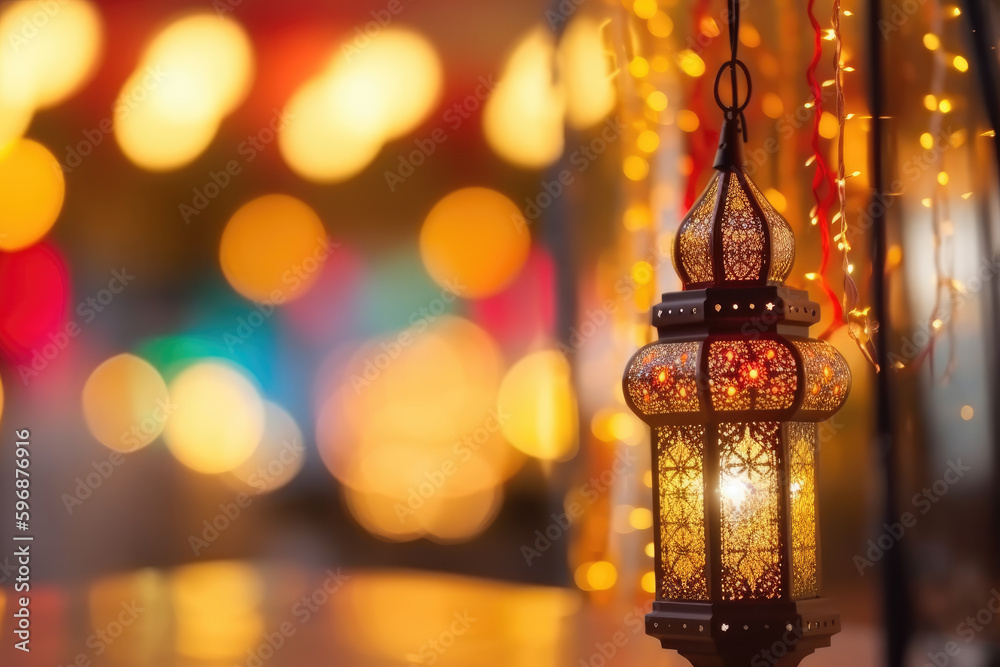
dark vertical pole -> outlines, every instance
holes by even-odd
[[[972,45],[973,64],[982,93],[983,102],[994,136],[992,142],[995,173],[1000,173],[1000,136],[995,135],[1000,126],[1000,90],[997,83],[1000,78],[1000,69],[994,43],[992,18],[981,0],[964,0],[963,5]],[[994,446],[993,459],[994,463],[992,491],[992,557],[988,562],[995,564],[1000,553],[1000,466],[1000,450],[997,445],[1000,393],[1000,352],[990,345],[987,385],[990,391],[990,429]],[[985,170],[976,181],[980,235],[985,255],[995,268],[999,262],[989,210],[990,190],[998,184],[990,181]],[[1000,333],[1000,291],[993,271],[984,287],[986,291],[983,306],[991,328],[984,336],[986,341],[995,341]]]
[[[872,235],[872,297],[879,325],[876,347],[882,368],[876,377],[876,438],[884,488],[884,520],[891,524],[899,520],[896,456],[898,452],[893,438],[894,412],[891,370],[887,365],[891,330],[886,270],[887,230],[885,177],[883,159],[885,141],[884,72],[884,39],[879,26],[881,15],[881,0],[869,0],[868,31],[869,66],[868,91],[872,119],[871,138],[871,176],[873,200],[870,209],[873,218]],[[887,667],[902,667],[911,628],[909,595],[903,550],[898,544],[886,552],[882,566],[883,600],[887,637]]]

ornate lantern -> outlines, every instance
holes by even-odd
[[[851,377],[846,361],[828,342],[808,338],[808,328],[820,319],[819,307],[804,291],[784,286],[794,259],[794,237],[787,222],[762,195],[744,171],[742,146],[745,136],[741,107],[736,106],[736,68],[747,70],[736,58],[733,39],[733,59],[721,68],[733,70],[733,104],[724,108],[726,115],[712,179],[680,225],[674,244],[674,265],[684,284],[684,291],[665,294],[651,315],[659,340],[640,349],[629,362],[623,381],[626,403],[651,428],[654,483],[656,600],[646,620],[646,633],[661,640],[663,647],[677,650],[695,665],[794,665],[839,632],[839,617],[828,600],[818,597],[820,573],[816,494],[817,424],[839,410],[849,393]],[[730,2],[730,35],[738,29],[738,2]]]

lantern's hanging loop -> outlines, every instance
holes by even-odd
[[[726,120],[732,121],[739,117],[739,124],[743,137],[743,141],[747,142],[747,129],[744,111],[749,102],[752,88],[750,75],[747,66],[737,57],[740,21],[740,4],[742,0],[728,0],[728,21],[731,55],[730,60],[722,64],[717,74],[714,87],[715,100],[719,107],[724,111]],[[731,86],[731,100],[729,106],[723,102],[719,93],[719,86],[723,74],[728,68],[730,72]],[[746,98],[740,104],[738,86],[738,69],[743,71],[747,83]]]

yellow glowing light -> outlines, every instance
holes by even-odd
[[[65,184],[61,167],[55,157],[42,145],[32,140],[19,139],[0,154],[0,249],[10,251],[20,249],[35,243],[46,234],[58,218],[65,197]]]
[[[305,446],[302,432],[295,420],[285,409],[271,402],[265,402],[265,419],[264,430],[261,440],[250,457],[230,472],[230,477],[241,491],[260,493],[273,491],[290,483],[303,467],[305,460]]]
[[[252,566],[232,561],[213,561],[180,567],[170,575],[170,599],[167,603],[174,611],[176,622],[173,632],[176,653],[184,657],[215,664],[232,662],[246,655],[258,645],[265,630],[263,614],[264,583],[258,573]]]
[[[960,414],[962,419],[966,421],[970,421],[974,416],[974,408],[970,405],[964,405],[961,409]]]
[[[646,101],[647,105],[652,109],[656,111],[662,111],[667,108],[668,101],[666,95],[661,91],[654,91],[647,96]]]
[[[937,50],[940,46],[940,40],[938,36],[931,33],[928,33],[923,36],[923,43],[926,48],[932,51]]]
[[[585,564],[584,577],[587,586],[586,590],[607,590],[614,586],[617,580],[617,570],[613,564],[607,561],[598,561],[591,563]]]
[[[252,455],[264,432],[265,415],[263,403],[254,385],[240,372],[230,365],[217,361],[204,361],[193,364],[180,373],[170,384],[170,395],[175,411],[168,421],[163,437],[174,455],[181,463],[195,471],[205,473],[221,473],[233,470]]]
[[[648,227],[652,224],[652,216],[648,206],[634,205],[627,208],[623,215],[623,223],[625,228],[630,231],[636,231]]]
[[[235,212],[226,225],[220,242],[219,259],[223,273],[231,286],[242,295],[254,301],[279,304],[299,298],[307,292],[319,276],[320,270],[332,251],[325,229],[317,214],[305,203],[289,195],[272,194],[253,199]]]
[[[924,96],[923,100],[925,108],[932,111],[936,110],[938,106],[937,99],[933,94],[928,94]]]
[[[937,180],[940,185],[947,185],[949,181],[949,177],[947,173],[943,171],[938,173]]]
[[[667,37],[672,33],[674,26],[673,22],[669,15],[662,11],[658,11],[653,17],[648,20],[647,25],[650,32],[654,37],[663,38]]]
[[[839,122],[836,116],[829,112],[824,111],[821,116],[819,128],[819,132],[822,137],[828,139],[836,137],[839,132]]]
[[[120,92],[115,105],[114,124],[115,137],[121,149],[132,162],[148,170],[161,171],[175,169],[192,161],[206,149],[214,137],[223,118],[242,102],[249,90],[254,70],[254,57],[249,37],[238,23],[209,12],[198,12],[173,21],[155,36],[145,51],[141,61]]]
[[[773,188],[769,188],[764,193],[765,197],[774,207],[778,212],[784,212],[787,208],[787,199],[781,192]]]
[[[961,9],[957,6],[952,6],[949,11],[953,17],[957,17],[961,15]]]
[[[427,215],[420,232],[420,250],[424,265],[431,277],[443,287],[451,289],[457,284],[463,291],[457,295],[466,298],[480,298],[499,292],[514,279],[524,265],[530,249],[530,235],[525,218],[515,204],[503,194],[489,188],[472,187],[454,191],[440,200]]]
[[[641,285],[649,283],[652,279],[653,273],[653,267],[649,262],[643,261],[639,261],[633,265],[631,273],[632,278],[636,283]]]
[[[947,99],[942,99],[938,105],[938,110],[944,113],[948,113],[952,110],[952,106],[951,102]]]
[[[931,207],[932,203],[933,203],[931,198],[923,198],[922,200],[921,198],[921,203],[924,207],[929,208]]]
[[[651,130],[644,130],[638,135],[636,142],[638,148],[644,152],[651,153],[655,151],[659,145],[659,137],[657,133]]]
[[[544,460],[564,460],[575,454],[577,447],[577,403],[572,381],[570,366],[563,354],[552,349],[528,354],[511,367],[501,383],[497,399],[498,411],[510,416],[502,425],[502,433],[515,448],[533,457]]]
[[[406,134],[419,125],[433,109],[441,93],[443,75],[440,59],[432,44],[419,33],[399,28],[387,28],[376,35],[360,50],[354,47],[338,49],[327,68],[294,92],[284,108],[289,122],[281,124],[279,135],[279,149],[288,166],[303,178],[318,182],[344,181],[362,171],[373,161],[386,141]]]
[[[138,72],[149,66],[162,73],[162,81],[155,87],[165,93],[162,100],[176,118],[201,118],[218,117],[227,114],[242,102],[249,90],[255,68],[252,44],[244,29],[235,21],[220,17],[216,13],[200,12],[179,19],[171,23],[155,36],[147,48]]]
[[[641,580],[641,586],[644,591],[648,593],[655,593],[656,584],[655,573],[651,571],[644,574]]]
[[[762,106],[763,112],[770,118],[775,119],[780,118],[784,111],[784,107],[780,97],[774,93],[768,92],[763,95],[762,100]]]
[[[170,622],[166,607],[169,603],[169,590],[167,576],[159,569],[145,568],[102,577],[89,584],[86,599],[89,616],[89,628],[105,628],[109,639],[111,634],[117,635],[114,641],[105,643],[101,658],[113,663],[138,664],[155,662],[157,652],[161,650]],[[136,612],[142,609],[142,613],[122,615],[129,604]],[[119,633],[117,628],[123,628],[122,619],[128,619],[128,631]]]
[[[643,484],[648,488],[652,488],[653,480],[651,471],[646,471],[643,476]]]
[[[83,411],[89,431],[97,440],[110,449],[125,452],[134,451],[146,446],[159,436],[173,411],[166,384],[156,369],[146,361],[130,354],[120,354],[103,362],[91,373],[84,386],[82,396]]]
[[[650,19],[654,17],[658,10],[658,5],[657,0],[636,0],[633,4],[633,10],[638,17],[644,19]]]
[[[640,56],[632,59],[629,64],[629,73],[636,78],[642,78],[648,75],[650,69],[648,60]]]
[[[690,49],[684,49],[677,54],[679,68],[686,74],[692,77],[699,77],[703,75],[706,69],[706,65],[700,56]]]
[[[953,59],[952,63],[956,70],[963,72],[968,71],[969,67],[968,61],[963,57],[959,55],[955,55]]]
[[[286,115],[296,121],[283,127],[279,135],[279,147],[284,159],[291,169],[304,178],[319,182],[341,181],[357,174],[370,164],[379,153],[384,139],[377,124],[366,122],[352,127],[350,118],[359,114],[355,109],[360,105],[349,93],[348,79],[324,77],[309,81],[293,94],[285,108]]]
[[[485,104],[483,114],[483,130],[488,143],[501,157],[516,165],[532,168],[544,167],[552,163],[562,154],[564,143],[563,122],[566,104],[565,93],[555,80],[552,64],[555,54],[554,41],[548,29],[537,27],[521,40],[509,57],[501,73],[500,82]]]
[[[921,134],[919,141],[922,148],[927,149],[931,149],[933,146],[933,139],[932,135],[928,131]]]
[[[652,525],[652,514],[650,510],[644,507],[636,507],[631,510],[629,514],[629,524],[637,530],[644,530],[650,528]]]
[[[164,94],[151,92],[144,102],[128,108],[130,91],[142,90],[141,76],[137,75],[127,81],[116,104],[119,110],[114,119],[114,132],[117,143],[127,158],[135,164],[150,171],[168,171],[188,164],[206,149],[214,138],[219,126],[219,120],[215,118],[197,119],[175,117],[160,101]]]
[[[686,109],[680,111],[677,115],[677,125],[682,131],[690,133],[696,131],[700,124],[699,118],[695,112]]]
[[[702,32],[709,37],[717,37],[721,34],[718,23],[711,17],[706,16],[701,19],[700,27]]]
[[[366,343],[345,363],[341,354],[331,355],[328,388],[321,389],[315,436],[325,465],[342,484],[349,511],[364,529],[387,540],[404,541],[423,537],[442,542],[468,541],[493,521],[502,499],[502,483],[523,465],[525,457],[510,446],[499,431],[508,416],[496,410],[496,395],[502,370],[502,359],[495,341],[483,329],[462,318],[443,315],[417,329],[409,328]],[[386,366],[383,356],[387,345],[398,345],[398,355]],[[440,485],[427,488],[428,479],[438,479],[443,475]]]
[[[641,157],[633,155],[626,157],[623,163],[623,171],[627,178],[634,181],[638,181],[642,180],[648,175],[649,169],[649,165],[647,161]]]
[[[739,34],[739,39],[741,43],[750,48],[755,48],[761,44],[761,37],[759,31],[753,26],[748,24],[740,25]]]
[[[589,15],[579,15],[568,24],[559,44],[560,75],[565,87],[567,120],[571,126],[581,129],[596,125],[613,109],[616,101],[616,91],[610,71],[610,61],[607,57],[602,37],[602,24]]]
[[[643,552],[649,557],[654,557],[655,551],[655,544],[652,542],[648,542]]]
[[[6,6],[0,16],[0,60],[4,61],[0,69],[16,69],[24,87],[21,92],[30,96],[30,105],[40,108],[50,107],[69,97],[85,84],[95,70],[101,51],[103,28],[99,12],[93,4],[84,0],[60,0],[56,3],[42,0],[21,0]],[[4,77],[0,77],[0,87],[14,82]],[[15,91],[2,91],[14,95]]]

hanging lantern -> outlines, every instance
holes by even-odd
[[[737,106],[737,67],[750,76],[735,54],[739,4],[734,0],[729,4],[733,57],[720,71],[732,70],[733,104],[723,105],[725,116],[713,177],[680,226],[674,244],[674,263],[685,290],[666,294],[651,314],[659,340],[640,349],[630,360],[623,381],[626,403],[651,429],[654,476],[656,601],[646,620],[646,632],[698,665],[794,665],[840,630],[839,617],[828,599],[818,598],[820,574],[817,510],[817,423],[833,415],[844,403],[852,381],[847,363],[831,344],[808,337],[809,326],[820,321],[819,307],[804,291],[785,286],[795,257],[792,229],[745,173],[742,148],[746,133],[741,106]]]

